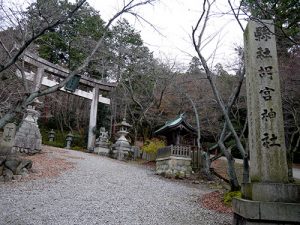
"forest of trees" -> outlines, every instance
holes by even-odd
[[[201,36],[205,29],[205,20],[209,18],[209,10],[212,3],[205,1],[203,12],[199,14],[199,20],[191,31],[196,51],[191,53],[192,57],[187,70],[177,67],[175,61],[156,59],[144,43],[139,32],[125,19],[118,19],[123,12],[139,17],[133,10],[137,7],[146,7],[156,1],[132,1],[122,9],[108,21],[104,21],[99,13],[84,0],[73,3],[63,0],[37,0],[24,10],[1,2],[0,61],[0,128],[10,121],[19,122],[22,117],[22,110],[37,97],[45,104],[39,109],[42,113],[38,123],[43,130],[56,129],[65,134],[71,131],[81,135],[83,145],[86,138],[89,116],[89,101],[69,94],[56,91],[76,74],[83,74],[107,82],[117,82],[117,86],[112,93],[102,93],[113,101],[109,107],[99,103],[98,130],[102,125],[113,132],[112,125],[121,121],[124,116],[132,126],[131,141],[153,138],[153,132],[166,121],[175,117],[185,111],[188,121],[196,128],[197,123],[192,103],[196,106],[201,133],[201,145],[207,148],[217,146],[230,158],[231,153],[237,157],[244,157],[247,140],[247,120],[246,95],[243,80],[244,76],[243,47],[236,47],[236,60],[230,69],[219,63],[212,68],[207,66],[207,62],[201,51]],[[278,50],[287,146],[292,160],[300,162],[299,144],[300,140],[300,93],[299,89],[300,79],[300,49],[299,0],[281,1],[259,1],[247,0],[236,6],[231,4],[233,17],[239,22],[240,18],[244,18],[256,20],[271,19],[275,21]],[[70,69],[71,75],[55,88],[32,92],[28,81],[15,76],[16,69],[23,71],[22,55],[25,51],[30,51],[51,62]]]

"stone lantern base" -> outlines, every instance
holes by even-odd
[[[129,155],[131,151],[132,148],[128,142],[124,137],[119,138],[115,144],[113,145],[112,146],[112,154],[113,158],[117,159],[118,160],[124,160],[129,159]]]
[[[110,152],[108,144],[104,143],[100,144],[102,145],[96,143],[96,145],[94,149],[94,153],[105,156],[108,156],[109,154],[109,150]]]

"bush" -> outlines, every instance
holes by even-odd
[[[152,138],[154,139],[146,140],[144,146],[143,144],[142,150],[149,154],[157,154],[157,150],[160,148],[161,148],[165,147],[165,142],[162,140],[156,138]]]
[[[50,129],[44,128],[40,128],[40,130],[42,137],[42,143],[45,145],[62,148],[66,147],[66,135],[68,134],[67,132],[63,133],[59,130],[54,130],[55,132],[55,138],[53,142],[49,142],[48,137]],[[86,148],[86,145],[84,137],[83,137],[77,132],[74,131],[73,135],[73,140],[71,146],[72,150],[74,147],[78,149],[75,150],[79,150],[79,148],[84,149]]]
[[[236,191],[232,192],[228,192],[224,194],[223,201],[226,205],[231,205],[232,199],[235,198],[241,198],[242,196],[241,192],[239,191]]]
[[[71,147],[72,150],[80,151],[84,152],[84,149],[82,147],[78,146]]]
[[[50,142],[48,141],[43,141],[43,144],[46,145],[47,145],[59,148],[64,148],[65,146],[65,144],[57,141]]]

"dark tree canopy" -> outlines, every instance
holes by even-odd
[[[300,23],[299,25],[300,17],[300,0],[284,0],[280,1],[276,0],[246,0],[242,2],[245,11],[250,12],[252,19],[256,20],[267,19],[274,19],[275,23],[277,39],[277,43],[279,48],[279,54],[285,54],[295,51],[300,45]]]
[[[105,23],[101,18],[98,12],[86,3],[85,5],[81,7],[75,15],[65,23],[48,32],[36,41],[38,53],[42,57],[53,63],[57,63],[73,69],[85,59],[89,53],[92,44],[94,43],[103,35]],[[32,4],[28,11],[29,16],[28,21],[28,25],[33,24],[36,19],[38,19],[37,15],[39,11],[44,10],[38,6],[41,1]],[[61,1],[53,0],[55,3],[50,4],[58,5],[56,10],[60,14],[67,13],[75,5],[67,1]],[[44,7],[44,3],[40,5]]]
[[[189,67],[187,71],[188,74],[198,74],[202,72],[203,72],[203,68],[201,68],[202,65],[200,61],[197,57],[193,56],[195,57],[192,57],[190,64],[189,62]]]

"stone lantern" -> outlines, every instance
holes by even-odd
[[[64,148],[70,149],[71,148],[72,140],[73,142],[73,137],[74,137],[71,132],[69,132],[66,138],[66,147]]]
[[[19,128],[15,136],[14,149],[19,152],[23,153],[34,154],[41,151],[42,140],[39,128],[38,127],[37,121],[40,114],[35,108],[35,106],[29,105],[26,110],[26,113],[24,119],[23,119]]]
[[[52,128],[51,131],[50,131],[48,136],[49,140],[49,142],[53,142],[55,138],[55,132]]]
[[[126,140],[126,135],[129,133],[128,130],[131,126],[131,125],[127,123],[125,117],[122,122],[116,125],[118,127],[120,127],[119,132],[118,130],[117,134],[119,137],[115,144],[112,147],[113,157],[119,160],[123,160],[127,158],[128,158],[129,152],[131,151],[131,147],[127,139]]]

